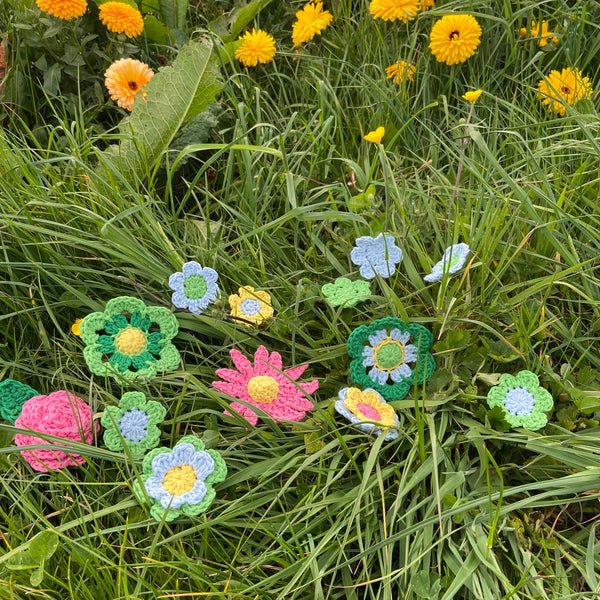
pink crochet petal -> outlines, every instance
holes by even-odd
[[[231,369],[221,368],[216,371],[216,375],[222,379],[229,382],[234,383],[241,385],[246,385],[248,378],[238,371]]]
[[[302,411],[312,410],[314,406],[312,402],[302,394],[302,392],[288,382],[288,384],[281,387],[279,397],[279,403],[295,410]]]
[[[299,421],[305,417],[305,411],[300,412],[295,410],[284,404],[276,404],[274,403],[269,405],[265,405],[263,410],[273,417],[275,421],[284,420]]]
[[[272,367],[277,370],[280,371],[282,370],[282,359],[281,355],[277,352],[271,352],[269,359],[268,357],[268,362],[271,366]]]
[[[285,370],[284,372],[287,376],[288,377],[294,380],[297,380],[304,372],[308,367],[308,364],[304,364],[306,365],[302,365],[289,369]]]
[[[269,353],[265,346],[260,345],[256,351],[254,357],[254,365],[255,375],[264,375],[271,372],[271,369],[267,363],[269,362]]]
[[[236,368],[243,374],[249,378],[254,375],[254,369],[251,362],[239,351],[233,348],[230,352],[231,357]]]
[[[315,379],[309,382],[302,382],[300,385],[301,389],[303,389],[306,394],[311,394],[315,392],[318,388],[319,386],[319,381]]]
[[[245,391],[240,385],[236,383],[232,383],[221,381],[214,381],[212,384],[215,388],[233,397],[239,397],[241,392]]]
[[[255,413],[249,408],[237,402],[233,402],[230,406],[231,409],[238,413],[246,419],[250,424],[255,425],[257,424],[258,418],[257,414]],[[231,416],[231,412],[225,410],[225,414]]]

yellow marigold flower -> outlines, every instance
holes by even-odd
[[[382,125],[375,130],[370,132],[363,137],[366,141],[378,144],[380,143],[385,134],[385,129]]]
[[[399,61],[391,65],[385,69],[387,79],[392,79],[394,83],[399,85],[405,81],[412,81],[417,68],[413,64],[400,60]]]
[[[591,98],[592,92],[592,87],[589,78],[583,76],[579,69],[564,68],[561,72],[554,70],[538,83],[539,95],[548,108],[564,116],[566,112],[566,104],[571,105],[576,104],[579,100]]]
[[[142,88],[147,84],[154,74],[147,64],[135,59],[125,58],[115,62],[105,71],[105,83],[112,100],[116,100],[119,106],[131,111],[132,109],[135,97],[141,90],[143,102],[147,91]]]
[[[540,47],[544,47],[551,40],[555,45],[559,41],[557,37],[555,37],[553,32],[549,31],[549,25],[547,21],[542,21],[541,25],[532,20],[531,24],[530,37],[535,38],[539,38],[538,42]],[[524,26],[520,31],[520,38],[524,39],[529,36],[527,30]]]
[[[75,323],[72,324],[71,328],[71,332],[75,335],[79,337],[81,337],[80,328],[80,323],[81,323],[83,319],[79,318],[80,319],[76,319]]]
[[[478,90],[470,91],[466,92],[463,96],[463,98],[472,104],[476,102],[481,95],[482,94],[482,90],[480,89],[476,89]]]
[[[295,14],[297,20],[293,25],[292,39],[295,47],[299,46],[303,43],[312,39],[316,34],[320,34],[333,20],[333,15],[327,10],[323,11],[323,3],[319,1],[317,2],[311,2],[305,5],[306,6]]]
[[[424,10],[429,9],[427,8],[432,8],[436,5],[435,4],[434,0],[421,0],[421,9]]]
[[[87,11],[87,4],[86,0],[36,0],[37,6],[44,12],[64,20],[69,20],[76,17],[82,16]]]
[[[451,65],[463,62],[473,55],[480,42],[480,38],[482,31],[480,25],[472,15],[453,15],[445,15],[433,25],[430,36],[430,49],[437,61]]]
[[[399,19],[405,22],[414,19],[421,8],[421,0],[372,0],[370,4],[370,13],[375,19],[380,18],[386,21],[392,21]]]
[[[133,37],[139,36],[142,32],[144,27],[143,18],[140,12],[134,7],[122,2],[113,1],[109,1],[99,5],[99,18],[109,31],[117,33],[123,33],[128,36]]]
[[[230,295],[228,299],[231,309],[231,315],[244,320],[243,323],[248,326],[261,323],[264,320],[273,316],[273,309],[271,305],[271,297],[266,291],[255,291],[252,285],[238,288],[238,294]]]
[[[235,58],[239,60],[244,66],[256,66],[259,62],[265,64],[271,62],[275,56],[276,50],[275,41],[273,37],[264,31],[259,29],[258,31],[253,28],[252,32],[247,32],[241,37],[242,43],[235,52]]]

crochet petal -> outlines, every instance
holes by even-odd
[[[182,273],[185,278],[189,277],[193,275],[202,275],[203,267],[198,263],[194,261],[191,261],[184,264],[182,268]]]
[[[168,284],[171,289],[175,291],[179,291],[183,292],[183,288],[185,279],[183,273],[178,272],[172,274],[169,278]]]
[[[257,414],[247,407],[237,402],[233,402],[230,406],[230,409],[236,412],[245,418],[252,425],[256,426],[258,419]],[[225,410],[225,414],[231,415],[231,412]]]
[[[248,379],[241,373],[233,369],[221,368],[216,370],[215,374],[220,378],[226,381],[240,385],[244,386],[247,385]]]
[[[255,374],[253,365],[245,355],[236,349],[230,350],[230,355],[235,366],[239,371],[249,378]]]
[[[297,380],[304,372],[308,368],[309,364],[302,365],[285,370],[284,372],[286,376],[293,380]]]
[[[215,381],[211,383],[215,388],[233,397],[239,397],[241,392],[240,385],[236,383],[232,383],[223,381]],[[218,372],[216,374],[220,376]]]
[[[272,352],[268,361],[272,367],[280,371],[282,370],[282,359],[281,355],[277,352]]]

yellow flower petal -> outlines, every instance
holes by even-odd
[[[79,318],[80,319],[76,319],[75,323],[71,325],[71,330],[73,334],[79,337],[81,337],[80,328],[80,323],[81,323],[83,319]]]
[[[482,94],[482,90],[480,89],[476,89],[478,90],[470,91],[466,92],[463,96],[463,98],[471,103],[475,103],[481,95]]]
[[[374,143],[379,144],[384,136],[385,134],[385,129],[382,125],[375,130],[376,131],[371,131],[366,135],[364,137],[365,140]]]
[[[253,29],[252,32],[247,32],[241,37],[242,43],[235,51],[235,58],[241,62],[245,66],[256,66],[259,62],[264,64],[269,63],[273,60],[276,52],[276,47],[274,38],[261,29],[257,30]]]

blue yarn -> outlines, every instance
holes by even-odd
[[[514,415],[521,416],[526,416],[532,413],[535,402],[534,396],[524,387],[517,387],[515,388],[510,388],[506,394],[504,401],[505,406],[508,411]]]
[[[126,441],[138,444],[147,434],[147,427],[149,419],[149,415],[145,412],[134,407],[124,413],[119,422],[119,427],[121,434]]]
[[[253,316],[258,313],[261,309],[261,304],[257,300],[251,299],[246,299],[241,303],[240,307],[245,316]]]

